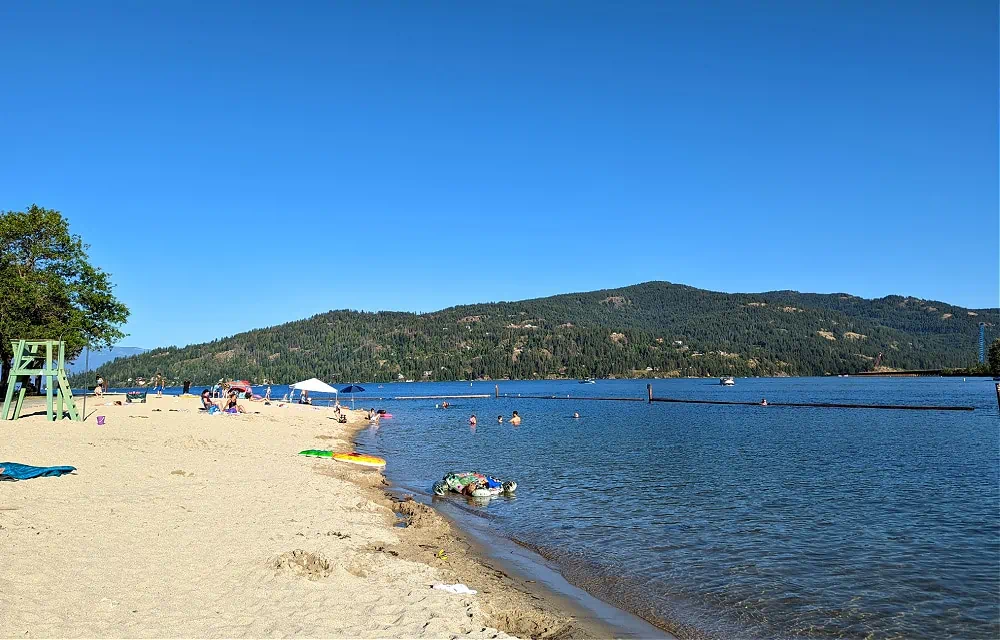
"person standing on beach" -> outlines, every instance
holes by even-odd
[[[271,396],[271,389],[270,385],[268,385],[265,392],[264,399],[266,401],[270,401],[271,399],[270,394]]]
[[[105,383],[101,375],[98,374],[96,380],[96,386],[94,392],[96,396],[102,396],[104,391],[104,387]]]

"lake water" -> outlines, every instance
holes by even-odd
[[[712,380],[652,380],[656,397],[718,400],[974,406],[974,412],[864,410],[528,399],[526,395],[646,397],[646,381],[602,381],[587,385],[571,381],[499,382],[502,399],[455,399],[447,410],[434,407],[442,400],[390,400],[407,395],[493,394],[494,383],[366,384],[356,406],[387,408],[394,416],[358,434],[357,449],[387,458],[387,478],[399,489],[429,497],[431,484],[449,470],[476,470],[519,482],[516,498],[497,498],[482,506],[455,495],[433,500],[460,521],[535,550],[576,586],[687,638],[1000,638],[1000,417],[992,381],[979,378],[851,378],[740,379],[729,389]],[[519,428],[505,422],[514,409],[524,417]],[[288,387],[274,386],[271,395],[279,399]],[[474,412],[480,423],[472,430],[467,420]]]
[[[1000,425],[992,382],[981,379],[914,379],[796,378],[739,380],[732,389],[707,380],[653,380],[657,397],[784,402],[828,402],[975,406],[975,412],[904,411],[664,404],[512,398],[457,399],[448,410],[434,408],[441,400],[362,400],[359,405],[387,408],[394,417],[358,435],[358,448],[388,458],[388,480],[401,489],[427,494],[433,481],[449,470],[478,470],[519,482],[516,499],[496,498],[483,507],[455,495],[442,499],[471,517],[482,516],[497,535],[512,538],[538,551],[574,583],[598,597],[688,637],[997,638],[1000,634]],[[568,381],[500,382],[500,393],[646,397],[645,381],[599,381],[591,386]],[[493,383],[368,384],[365,396],[493,393]],[[520,427],[495,422],[498,414],[508,417],[514,409],[524,417]],[[480,420],[474,431],[467,422],[473,412]]]

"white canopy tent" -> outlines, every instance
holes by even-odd
[[[290,385],[289,401],[293,398],[295,390],[313,392],[317,392],[338,394],[338,390],[322,381],[316,378],[313,378]]]

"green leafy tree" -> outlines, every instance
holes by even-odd
[[[988,352],[988,363],[991,375],[996,376],[1000,376],[1000,338],[997,338],[990,344]]]
[[[21,339],[37,340],[62,338],[67,344],[67,358],[76,357],[87,344],[94,348],[108,347],[125,336],[118,328],[128,319],[129,309],[114,297],[109,275],[88,262],[87,247],[78,236],[70,233],[68,221],[57,211],[32,205],[25,211],[0,211],[0,375],[0,390],[5,389],[13,355],[11,341]]]

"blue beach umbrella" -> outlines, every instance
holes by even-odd
[[[358,385],[349,385],[341,390],[341,393],[351,393],[352,407],[354,402],[354,393],[360,392],[364,392],[365,390],[364,388]]]

